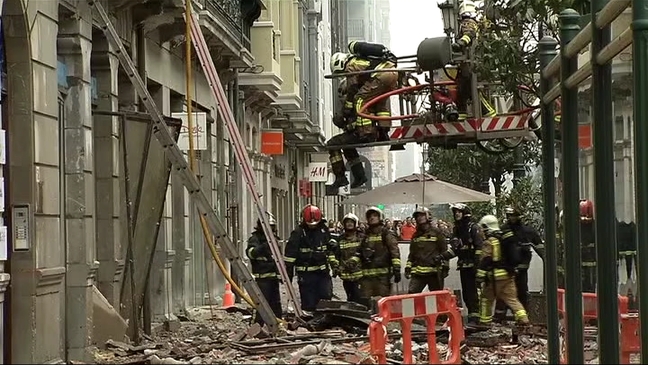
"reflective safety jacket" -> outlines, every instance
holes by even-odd
[[[454,257],[458,257],[457,268],[459,269],[474,268],[482,252],[482,239],[480,235],[480,229],[477,224],[471,221],[468,216],[460,221],[456,222],[453,231],[453,236],[455,244],[451,243],[451,247],[442,255],[443,259],[448,260]]]
[[[347,63],[345,68],[345,72],[353,72],[391,68],[395,68],[395,64],[390,61],[378,59],[369,59],[356,56],[352,56]],[[353,108],[356,95],[362,85],[378,75],[378,73],[370,73],[364,74],[347,76],[347,90],[345,107],[349,108]]]
[[[417,230],[412,237],[406,267],[410,267],[412,276],[421,276],[436,273],[442,269],[442,263],[435,262],[435,258],[447,250],[447,245],[444,237],[440,230],[428,224],[428,228],[424,230]]]
[[[361,261],[361,265],[364,277],[371,277],[387,275],[391,276],[392,273],[396,271],[400,272],[401,264],[400,252],[397,239],[393,233],[381,224],[376,226],[368,228],[365,233],[366,235],[362,241],[357,254]]]
[[[596,267],[596,245],[594,220],[590,220],[588,221],[581,221],[581,247],[582,267]]]
[[[501,232],[498,231],[490,234],[484,242],[482,252],[479,263],[477,273],[477,277],[485,278],[487,275],[497,280],[501,280],[509,278],[514,271],[514,267],[507,262],[501,243]]]
[[[268,241],[263,231],[255,230],[248,240],[247,250],[245,251],[247,256],[251,261],[252,274],[256,279],[277,278],[278,276],[278,270],[275,261],[273,260]],[[260,254],[257,253],[262,247],[264,252]]]
[[[330,234],[326,222],[323,220],[316,228],[310,228],[305,225],[300,225],[292,232],[285,249],[284,258],[289,275],[293,274],[293,269],[298,273],[322,271],[328,271],[329,267],[337,269],[338,263],[335,257],[335,253],[330,241]]]
[[[357,254],[362,241],[365,237],[362,233],[355,231],[345,232],[345,234],[337,237],[336,250],[336,258],[339,262],[340,274],[340,279],[347,281],[358,281],[362,276],[362,269],[360,263],[360,259]]]

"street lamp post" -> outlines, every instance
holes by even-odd
[[[458,14],[456,6],[453,0],[447,0],[444,2],[437,5],[441,11],[444,25],[444,30],[445,34],[451,37],[458,28]]]

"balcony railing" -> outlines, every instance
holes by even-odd
[[[206,11],[207,10],[217,15],[217,18],[223,19],[225,28],[240,41],[243,46],[249,50],[250,50],[250,31],[252,24],[256,19],[247,19],[249,16],[245,10],[250,7],[250,2],[254,7],[256,4],[256,0],[205,0]]]

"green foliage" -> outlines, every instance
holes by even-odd
[[[482,183],[487,179],[492,180],[495,187],[495,192],[499,197],[506,175],[512,173],[515,166],[515,152],[512,150],[499,155],[493,155],[487,154],[475,147],[458,147],[455,149],[429,148],[428,161],[430,167],[428,172],[442,180],[478,191],[482,190]],[[522,155],[522,160],[525,165],[539,165],[541,156],[539,142],[529,141],[517,148]]]
[[[519,180],[515,185],[511,191],[504,194],[497,199],[498,211],[502,217],[504,207],[511,206],[518,209],[524,216],[525,223],[542,232],[543,226],[544,213],[543,206],[543,192],[541,186],[533,181],[531,177],[526,177]]]
[[[511,94],[515,92],[520,84],[531,88],[537,96],[537,85],[535,76],[539,70],[537,47],[540,33],[558,38],[558,14],[564,9],[573,8],[583,14],[589,13],[590,1],[584,0],[491,0],[485,2],[484,11],[487,20],[486,28],[482,30],[479,41],[476,45],[476,53],[479,60],[475,67],[481,81],[490,82],[501,82],[500,92]]]

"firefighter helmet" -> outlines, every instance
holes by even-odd
[[[471,215],[471,211],[469,207],[466,204],[462,203],[452,203],[451,202],[450,207],[453,212],[455,211],[459,211],[462,212],[464,216],[469,216]]]
[[[580,214],[580,218],[583,220],[590,220],[594,218],[594,206],[592,201],[587,199],[581,199],[579,204]]]
[[[498,219],[493,215],[486,215],[479,221],[479,225],[487,232],[498,231],[500,230],[499,223]]]
[[[347,220],[349,220],[353,221],[356,226],[358,225],[359,219],[354,213],[349,213],[345,215],[342,221],[343,225]]]
[[[459,15],[462,17],[469,17],[473,18],[476,17],[476,12],[477,14],[476,7],[477,9],[475,2],[471,0],[462,0],[459,6]]]
[[[384,215],[383,211],[379,208],[375,206],[371,206],[373,207],[370,207],[366,210],[365,215],[368,221],[368,219],[370,214],[372,213],[376,213],[379,215],[379,219],[382,221],[384,219]]]
[[[428,220],[432,219],[431,218],[431,215],[429,209],[426,207],[419,207],[413,212],[412,217],[412,218],[416,219],[418,215],[425,214]]]
[[[336,73],[343,72],[345,68],[350,57],[350,55],[345,53],[337,52],[331,56],[330,63],[330,68],[332,73]]]
[[[276,219],[272,213],[268,212],[266,212],[266,216],[267,221],[270,226],[276,226],[277,222],[276,223]],[[261,227],[261,220],[259,219],[257,219],[257,227]]]
[[[302,210],[302,218],[303,222],[309,226],[313,227],[317,225],[321,222],[322,218],[322,212],[317,206],[309,204]]]
[[[512,206],[507,206],[504,210],[506,216],[508,216],[521,217],[522,215],[520,211]]]

